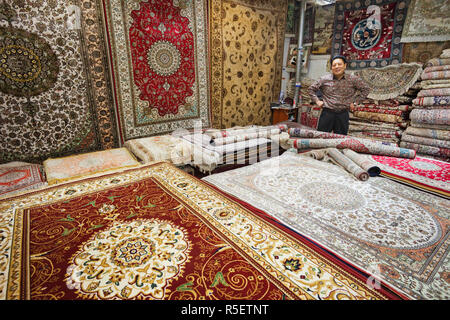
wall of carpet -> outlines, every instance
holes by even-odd
[[[101,26],[101,9],[96,1],[71,0],[66,1],[46,0],[12,0],[0,3],[0,162],[19,161],[39,162],[47,158],[114,147],[117,143],[117,139],[107,62],[105,56],[104,36]]]

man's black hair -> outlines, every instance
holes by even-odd
[[[347,61],[345,57],[346,56],[340,55],[335,55],[337,56],[333,56],[330,61],[331,65],[335,59],[342,59],[345,65],[346,63],[347,65]]]

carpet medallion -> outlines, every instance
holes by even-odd
[[[207,23],[206,18],[207,14],[206,0],[186,1],[168,0],[138,1],[113,0],[103,2],[108,33],[108,41],[114,81],[116,104],[119,122],[121,142],[132,139],[171,132],[178,128],[194,128],[194,121],[202,120],[203,126],[209,126],[209,87]]]
[[[411,188],[405,187],[396,182],[382,178],[372,178],[367,181],[359,181],[340,167],[289,152],[281,156],[246,167],[205,177],[204,180],[266,212],[299,233],[318,243],[343,259],[363,270],[376,274],[391,287],[402,292],[413,299],[448,299],[450,295],[448,248],[449,210],[448,201],[440,197]]]
[[[385,299],[389,296],[366,285],[364,281],[320,253],[313,250],[295,236],[206,184],[168,163],[158,163],[147,166],[58,186],[0,202],[1,213],[0,226],[3,235],[1,249],[0,298],[5,299],[214,299]]]
[[[359,76],[364,83],[371,88],[368,98],[376,100],[385,100],[395,98],[407,92],[416,82],[419,78],[423,70],[421,64],[415,63],[408,64],[404,63],[402,64],[393,65],[380,68],[366,68],[361,70],[355,71],[355,74]]]

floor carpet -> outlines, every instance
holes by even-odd
[[[277,300],[282,299],[382,299],[393,298],[389,294],[372,288],[357,276],[342,268],[338,263],[305,245],[301,240],[212,187],[168,163],[157,163],[116,173],[55,186],[37,192],[0,201],[0,230],[4,236],[1,240],[0,271],[0,299],[204,299],[208,300],[255,299]]]
[[[246,167],[209,176],[203,179],[224,191],[239,198],[265,212],[294,230],[299,234],[310,239],[350,264],[375,276],[395,290],[402,292],[412,299],[450,299],[449,269],[450,265],[448,253],[449,216],[450,212],[448,200],[398,183],[381,177],[374,177],[366,181],[358,181],[350,174],[338,166],[286,151],[282,156],[274,158]]]

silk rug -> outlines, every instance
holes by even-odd
[[[129,167],[134,167],[139,165],[139,163],[133,155],[125,148],[118,148],[116,149],[112,149],[70,156],[61,158],[47,159],[43,164],[47,179],[49,185],[60,183],[67,181],[81,178],[90,175],[102,173],[107,171],[123,169]]]
[[[394,288],[401,291],[413,299],[450,299],[450,294],[448,249],[449,209],[448,200],[425,192],[404,186],[394,181],[380,177],[362,181],[356,180],[343,169],[335,165],[306,157],[290,152],[286,152],[279,157],[260,162],[254,165],[205,177],[204,180],[252,205],[279,220],[300,234],[314,241],[343,259],[360,268],[369,271]]]
[[[192,158],[192,148],[190,143],[181,138],[170,135],[164,135],[162,136],[155,136],[143,138],[128,140],[124,145],[127,149],[145,163],[149,163],[155,161],[168,161],[176,165],[179,164],[181,165],[190,163]]]
[[[391,99],[403,94],[409,90],[417,81],[421,75],[422,71],[422,65],[415,63],[404,63],[380,68],[366,68],[354,72],[371,88],[368,98],[376,100],[382,100]]]
[[[1,5],[0,24],[0,52],[2,57],[0,77],[0,163],[15,161],[22,161],[34,163],[42,162],[49,157],[58,157],[81,152],[87,152],[116,147],[118,142],[114,112],[110,109],[113,103],[108,65],[106,60],[105,35],[101,21],[102,11],[99,1],[75,1],[3,1]]]
[[[443,41],[450,40],[450,18],[447,13],[450,11],[450,3],[446,0],[439,0],[429,1],[411,0],[401,38],[401,42],[424,42]]]
[[[333,29],[333,21],[335,6],[334,4],[323,6],[316,6],[314,25],[314,33],[312,49],[311,54],[331,54],[331,45]]]
[[[203,126],[209,126],[209,90],[207,9],[205,0],[185,1],[162,0],[149,2],[136,0],[129,1],[121,0],[103,1],[110,53],[109,59],[112,65],[113,82],[120,130],[121,142],[132,139],[171,132],[178,128],[194,128],[194,121],[201,121]]]
[[[403,43],[403,51],[402,62],[405,63],[418,62],[416,63],[426,64],[430,59],[439,57],[443,49],[450,48],[450,41],[446,41],[442,42],[423,42]]]
[[[445,162],[416,156],[415,159],[404,159],[392,157],[376,156],[369,156],[369,158],[377,163],[381,170],[381,175],[394,180],[405,183],[412,186],[450,198],[450,164]]]
[[[400,143],[400,147],[414,150],[418,153],[417,154],[433,156],[445,161],[450,161],[450,149],[442,147],[440,147],[432,146],[415,142],[411,142],[403,141],[403,139]]]
[[[390,0],[372,1],[366,1],[359,0],[355,1],[346,1],[335,3],[335,12],[332,47],[332,56],[340,54],[346,56],[348,63],[348,69],[360,69],[368,67],[383,67],[392,64],[396,64],[401,62],[402,54],[402,46],[400,39],[403,25],[408,7],[409,0],[396,1]]]
[[[41,172],[41,166],[36,164],[19,164],[10,163],[11,165],[8,164],[0,166],[0,197],[10,196],[19,192],[23,192],[45,186],[46,184],[45,180]]]
[[[211,0],[209,4],[211,59],[211,92],[212,126],[216,128],[227,128],[252,124],[259,125],[269,125],[271,116],[270,103],[278,100],[281,87],[282,58],[284,41],[284,34],[286,19],[287,1],[269,0]]]
[[[0,273],[0,299],[102,299],[244,300],[316,299],[384,299],[395,296],[372,289],[355,274],[345,270],[339,262],[311,249],[301,238],[272,222],[253,208],[254,212],[197,179],[168,163],[157,163],[123,172],[61,185],[28,195],[0,202],[1,214],[0,227],[3,233],[0,261],[4,272]]]

